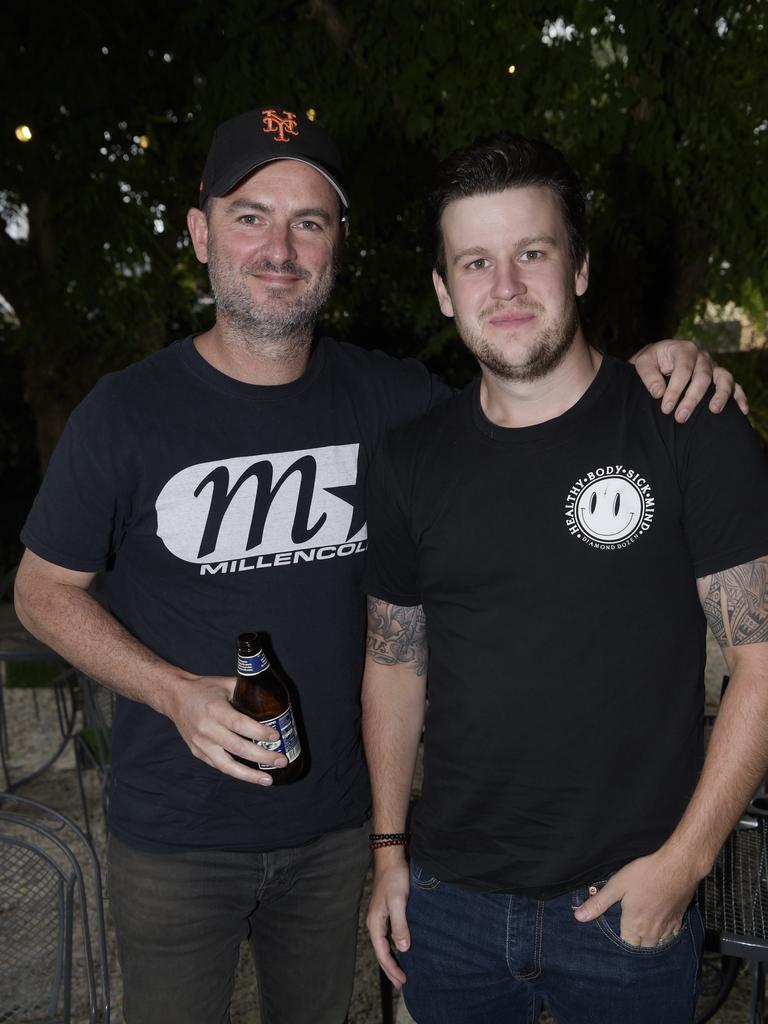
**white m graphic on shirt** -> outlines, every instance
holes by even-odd
[[[207,562],[337,543],[366,538],[361,488],[357,479],[358,443],[208,462],[185,468],[168,481],[157,498],[158,535],[173,554],[187,562]]]

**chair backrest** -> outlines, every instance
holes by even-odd
[[[9,1024],[25,1021],[66,1022],[71,1020],[108,1023],[110,1011],[108,971],[100,867],[90,844],[74,822],[45,805],[6,793],[0,793],[0,1021]]]
[[[719,933],[721,950],[728,954],[761,961],[768,961],[768,806],[764,797],[754,800],[729,836],[712,869],[702,882],[699,889],[699,902],[709,932]]]
[[[107,769],[111,760],[111,731],[114,717],[115,701],[115,692],[99,684],[83,673],[78,673],[78,678],[82,701],[83,723],[87,742],[91,749],[91,753],[100,768]]]
[[[91,836],[91,820],[84,780],[83,770],[87,768],[94,769],[98,775],[102,812],[106,821],[111,777],[111,735],[115,706],[115,695],[113,691],[99,684],[83,673],[77,673],[81,697],[83,729],[75,735],[77,777],[87,834]]]

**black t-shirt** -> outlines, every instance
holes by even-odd
[[[234,780],[193,757],[170,720],[139,703],[119,698],[113,735],[113,785],[109,826],[120,839],[146,849],[210,848],[263,850],[298,845],[324,833],[364,821],[370,797],[359,737],[359,691],[363,657],[364,607],[359,578],[366,546],[365,474],[373,452],[385,432],[418,416],[450,392],[415,361],[400,361],[328,339],[319,340],[304,376],[287,385],[260,387],[233,380],[203,361],[189,338],[102,380],[72,415],[22,533],[23,542],[40,557],[73,570],[106,572],[110,610],[131,633],[166,660],[198,675],[234,675],[237,634],[254,629],[268,634],[277,658],[298,691],[311,765],[308,776],[290,786],[264,788]]]
[[[580,402],[555,420],[526,428],[500,429],[482,415],[477,384],[384,443],[369,477],[370,543],[364,582],[367,593],[396,605],[424,605],[430,651],[423,793],[414,815],[413,855],[440,879],[478,890],[513,891],[545,896],[603,877],[606,872],[659,847],[675,827],[695,785],[700,767],[705,625],[695,579],[768,553],[768,486],[763,452],[733,402],[717,417],[702,404],[684,427],[662,415],[631,368],[607,357]]]

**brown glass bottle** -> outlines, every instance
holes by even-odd
[[[280,740],[273,742],[254,741],[255,746],[280,751],[288,758],[288,765],[281,768],[235,756],[241,763],[270,773],[273,784],[283,784],[293,782],[303,773],[303,761],[300,741],[288,692],[284,684],[276,674],[263,651],[259,635],[254,633],[243,633],[238,637],[237,654],[237,681],[231,704],[235,709],[264,724],[272,726],[280,735]]]

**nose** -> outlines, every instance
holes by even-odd
[[[297,255],[291,231],[290,225],[274,223],[270,226],[268,235],[265,241],[265,254],[270,261],[276,264],[280,264],[295,261]]]
[[[492,285],[491,297],[500,300],[510,300],[520,295],[524,295],[527,290],[520,271],[515,263],[499,263],[494,270]]]

